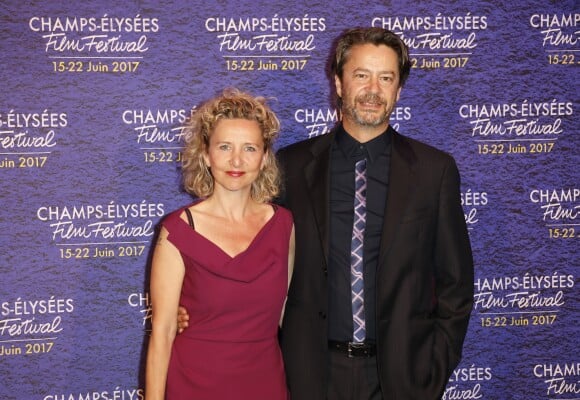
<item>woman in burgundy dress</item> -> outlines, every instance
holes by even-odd
[[[146,399],[188,400],[267,399],[275,400],[288,398],[281,353],[277,342],[277,333],[292,272],[294,245],[293,219],[289,211],[268,202],[278,194],[279,174],[273,151],[273,141],[279,130],[279,122],[264,100],[235,90],[227,90],[220,96],[204,104],[194,115],[184,151],[183,173],[185,189],[199,199],[190,205],[169,214],[163,221],[154,253],[151,275],[152,323],[153,327],[148,350],[146,380]],[[176,337],[178,304],[185,306],[189,313],[189,329]]]

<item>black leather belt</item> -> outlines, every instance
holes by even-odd
[[[376,345],[373,343],[358,343],[350,342],[328,341],[329,349],[335,351],[342,353],[346,355],[350,358],[359,357],[372,357],[376,355]]]

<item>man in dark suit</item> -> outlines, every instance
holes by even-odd
[[[450,376],[460,359],[473,301],[473,260],[463,212],[460,202],[459,174],[453,158],[446,153],[397,133],[389,124],[389,119],[410,71],[408,48],[396,34],[380,28],[361,28],[346,31],[338,40],[332,65],[341,121],[330,133],[285,147],[278,154],[284,175],[283,194],[279,201],[291,210],[294,217],[296,240],[294,272],[289,290],[280,337],[291,400],[440,400]],[[185,327],[187,317],[180,316],[180,329]],[[354,170],[363,164],[363,170]]]
[[[296,236],[295,267],[286,305],[281,337],[287,378],[293,400],[347,399],[434,400],[441,397],[450,376],[460,359],[473,300],[473,264],[469,240],[460,200],[459,175],[453,158],[447,154],[398,133],[390,126],[389,119],[410,70],[408,48],[396,34],[379,28],[362,28],[347,31],[339,38],[333,63],[333,71],[342,122],[328,134],[291,145],[278,153],[284,176],[284,193],[280,201],[293,212]],[[366,210],[363,249],[364,340],[355,340],[351,282],[351,247],[355,190],[355,164],[362,159],[366,159]]]

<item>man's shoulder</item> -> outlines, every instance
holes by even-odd
[[[301,152],[305,150],[309,149],[315,146],[320,142],[324,142],[329,139],[328,134],[324,135],[321,135],[314,137],[298,141],[288,145],[282,148],[277,152],[284,153],[289,154],[287,153]]]

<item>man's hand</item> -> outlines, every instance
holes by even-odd
[[[183,306],[179,306],[178,308],[177,319],[177,330],[178,334],[183,332],[188,326],[189,316],[187,311]]]

